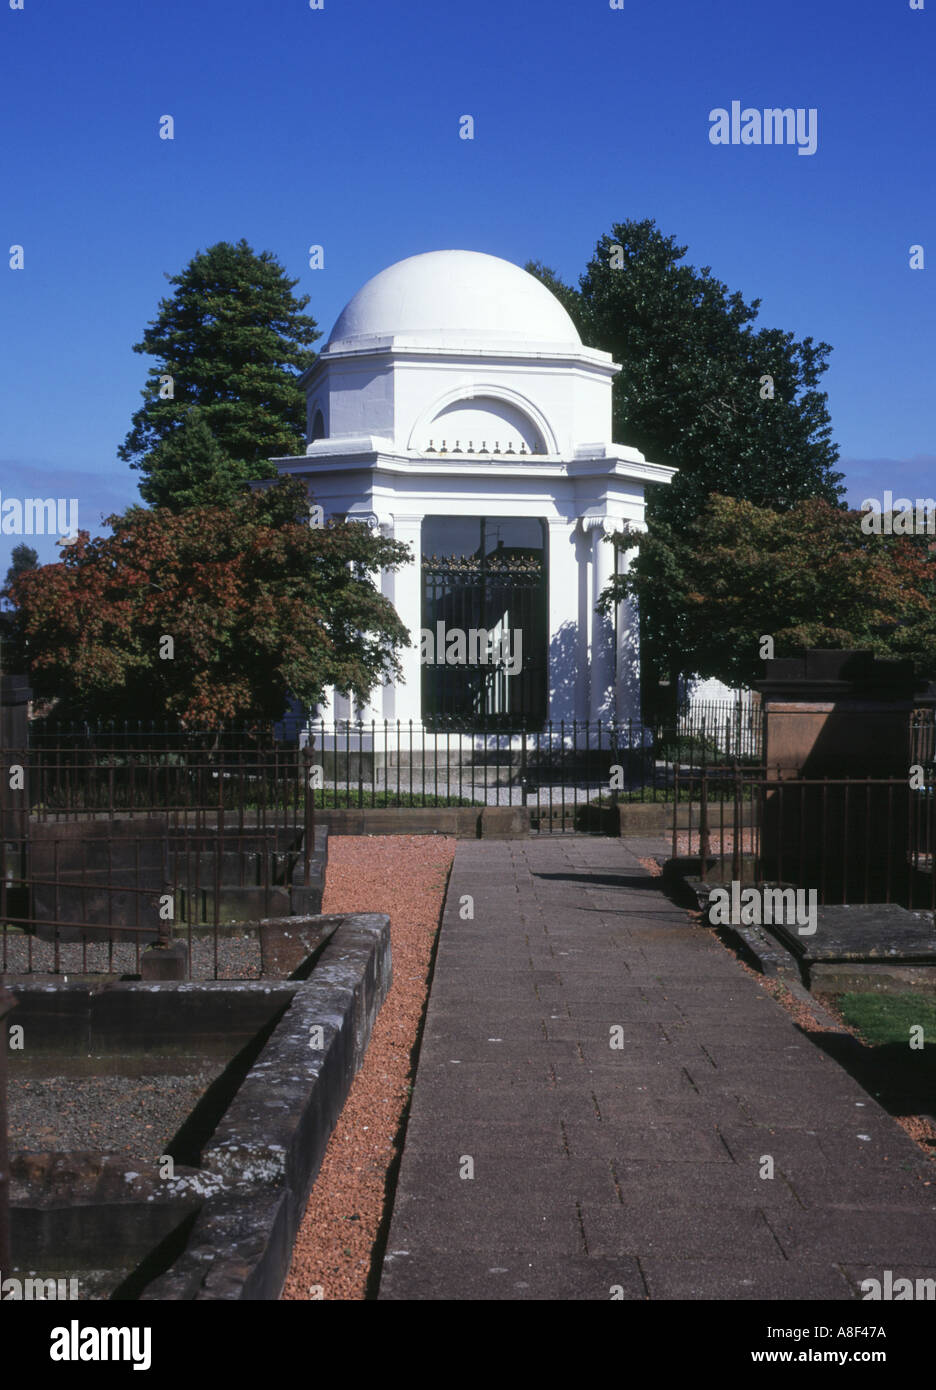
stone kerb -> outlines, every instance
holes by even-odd
[[[389,918],[383,914],[348,914],[324,949],[309,980],[297,986],[292,1001],[202,1154],[202,1168],[224,1181],[226,1191],[208,1199],[192,1231],[186,1251],[169,1271],[151,1284],[142,1295],[147,1300],[204,1299],[266,1300],[278,1298],[288,1271],[293,1242],[329,1138],[363,1058],[375,1019],[392,981]]]

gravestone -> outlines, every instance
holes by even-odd
[[[768,660],[765,680],[757,683],[763,702],[765,760],[768,780],[762,813],[761,874],[766,881],[783,880],[820,889],[826,901],[877,901],[897,897],[906,889],[910,871],[907,860],[913,795],[909,783],[909,719],[915,704],[915,681],[911,663],[877,658],[868,651],[808,651],[803,657]],[[864,779],[846,785],[844,779]]]
[[[67,941],[87,940],[138,941],[142,947],[160,938],[160,897],[167,892],[168,824],[166,817],[139,817],[134,819],[33,823],[28,847],[34,929],[41,939]]]

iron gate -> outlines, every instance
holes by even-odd
[[[469,556],[422,556],[422,706],[424,723],[429,730],[542,729],[547,707],[547,591],[545,555],[505,548],[501,542],[488,554],[482,518],[482,541],[479,551]]]

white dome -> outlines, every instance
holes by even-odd
[[[507,260],[481,253],[461,250],[443,250],[416,255],[397,262],[367,281],[338,316],[326,347],[365,346],[367,340],[395,338],[434,347],[475,347],[533,343],[581,350],[581,340],[568,313],[556,297],[532,275]]]

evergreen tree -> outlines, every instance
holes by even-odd
[[[144,403],[133,417],[133,426],[117,454],[144,475],[139,489],[146,502],[173,510],[228,501],[245,480],[276,476],[268,458],[303,452],[306,402],[298,378],[316,359],[309,346],[320,336],[314,319],[302,313],[309,297],[295,298],[292,291],[296,284],[270,252],[255,253],[243,239],[235,245],[223,241],[196,255],[182,273],[168,278],[176,292],[160,302],[158,315],[132,350],[156,358],[143,391]],[[201,414],[189,419],[190,407],[198,406]],[[184,455],[187,448],[194,450],[189,463]]]
[[[709,272],[681,264],[687,250],[647,221],[618,223],[598,243],[577,291],[563,284],[554,273],[534,262],[526,267],[561,297],[587,344],[610,352],[622,368],[612,387],[614,440],[639,448],[650,460],[680,469],[671,486],[649,489],[647,517],[687,526],[715,492],[783,510],[804,498],[819,497],[839,505],[843,493],[825,394],[817,389],[831,346],[774,329],[753,329],[760,301],[746,302]]]
[[[622,367],[613,383],[613,439],[641,450],[649,460],[679,469],[671,485],[648,488],[646,512],[650,532],[666,543],[641,552],[644,579],[639,596],[645,712],[653,716],[675,697],[678,675],[695,675],[701,668],[684,641],[696,618],[674,578],[693,574],[701,534],[694,525],[714,493],[785,513],[805,499],[821,499],[835,509],[843,506],[843,475],[833,469],[839,453],[833,443],[826,394],[818,389],[831,346],[776,329],[754,327],[761,300],[749,302],[711,275],[710,267],[696,268],[682,263],[687,251],[648,220],[617,223],[599,241],[577,289],[564,284],[555,272],[535,261],[526,265],[565,305],[586,344],[609,352]]]
[[[11,552],[11,563],[7,571],[4,588],[4,592],[8,591],[17,577],[25,571],[39,568],[38,552],[26,543],[18,543]]]
[[[190,406],[175,429],[156,445],[149,458],[150,476],[140,489],[147,503],[178,512],[197,506],[230,505],[245,486],[242,471],[223,451],[208,427],[205,411],[200,406]]]

